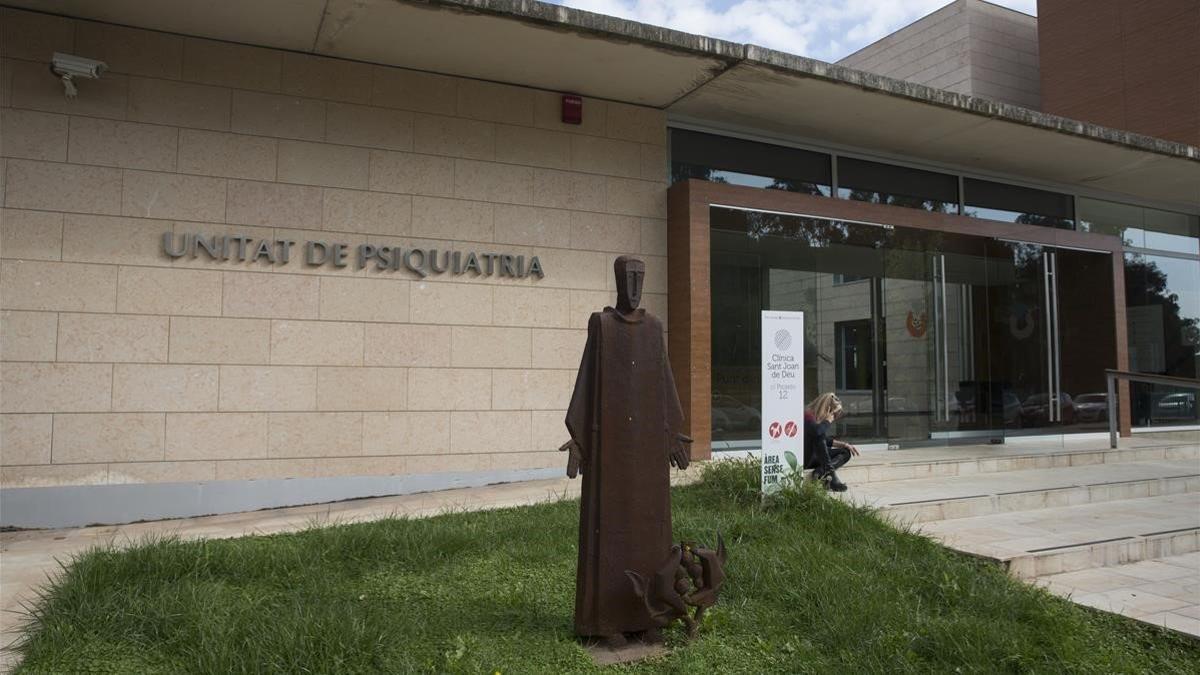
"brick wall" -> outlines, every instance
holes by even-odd
[[[666,129],[662,111],[586,99],[582,126],[559,124],[557,93],[0,9],[0,178],[0,360],[0,487],[502,470],[559,466],[564,416],[590,312],[613,302],[612,260],[620,253],[639,254],[647,263],[645,307],[666,319]],[[544,279],[444,274],[422,278],[410,271],[306,266],[296,249],[287,265],[169,257],[161,250],[163,232],[336,242],[539,255]],[[46,65],[55,50],[103,60],[112,68],[100,81],[80,81],[78,99],[70,102]]]
[[[1044,0],[1039,3],[1039,37],[1042,60],[1041,76],[1045,111],[1052,113],[1200,147],[1200,3],[1195,0],[1157,0],[1153,2],[1130,2],[1119,0]]]

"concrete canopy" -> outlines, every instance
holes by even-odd
[[[554,90],[663,108],[741,57],[741,45],[537,2],[367,0],[116,0],[2,0],[7,5],[144,28]],[[632,37],[652,33],[658,40]]]
[[[1194,211],[1200,206],[1200,149],[1074,121],[1014,106],[933,89],[750,46],[747,58],[669,107],[672,114],[734,129],[758,129],[771,135],[851,148],[868,148],[877,153],[966,168],[982,173],[1007,174],[1050,183],[1083,186],[1160,202],[1169,202]]]
[[[15,6],[145,28],[522,85],[662,108],[673,114],[716,126],[759,130],[769,134],[904,156],[909,159],[1100,190],[1200,211],[1200,149],[900,81],[750,45],[743,45],[528,0],[242,0],[216,3],[203,0],[3,0]]]

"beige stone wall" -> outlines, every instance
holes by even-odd
[[[1040,107],[1040,90],[1037,18],[981,0],[957,0],[837,62],[838,64],[954,92],[987,98],[1035,109]]]
[[[956,0],[840,60],[837,64],[898,79],[910,81],[958,93],[971,94],[970,41],[970,7],[966,0]]]
[[[666,127],[662,111],[586,99],[582,126],[560,125],[557,93],[0,9],[0,201],[0,412],[0,485],[7,487],[497,470],[558,466],[562,423],[590,312],[613,302],[612,259],[623,252],[647,260],[646,307],[666,317]],[[435,275],[305,266],[295,254],[287,266],[168,258],[160,249],[166,231],[498,252],[540,256],[545,279]],[[80,82],[78,99],[70,102],[46,65],[55,50],[106,60],[111,69],[101,80]]]

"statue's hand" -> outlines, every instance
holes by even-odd
[[[579,473],[582,466],[582,454],[578,443],[572,439],[560,446],[559,451],[568,451],[568,462],[566,471],[566,475],[570,478],[575,478]]]
[[[687,468],[690,463],[690,450],[693,439],[681,433],[677,433],[673,441],[672,449],[669,454],[669,458],[671,465],[682,470]]]

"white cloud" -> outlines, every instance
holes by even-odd
[[[827,61],[835,61],[947,4],[949,0],[550,0],[563,5],[692,33],[744,43],[749,43]],[[996,0],[999,4],[1031,14],[1036,13],[1036,0]]]

